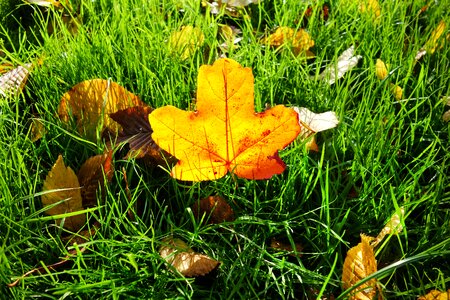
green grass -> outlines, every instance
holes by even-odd
[[[250,7],[248,18],[206,16],[197,0],[179,12],[180,1],[85,1],[80,8],[83,24],[75,37],[63,29],[51,36],[46,33],[47,22],[58,22],[59,18],[34,10],[35,24],[12,33],[4,27],[0,36],[8,46],[4,60],[24,63],[43,56],[44,64],[34,69],[22,96],[0,100],[0,299],[59,298],[79,299],[248,298],[285,298],[314,299],[311,290],[345,299],[341,285],[342,270],[346,252],[360,241],[360,232],[376,236],[391,215],[401,206],[405,207],[404,229],[400,235],[389,236],[376,251],[379,271],[374,274],[383,288],[384,297],[392,299],[413,299],[431,289],[447,290],[450,285],[450,169],[449,125],[440,120],[445,108],[441,98],[450,94],[450,41],[415,65],[414,58],[440,20],[445,19],[448,28],[450,21],[444,2],[431,5],[423,15],[416,14],[425,3],[405,4],[399,0],[382,2],[380,23],[335,1],[330,1],[330,16],[326,24],[315,17],[309,21],[307,28],[315,42],[316,59],[307,61],[294,57],[289,50],[270,49],[257,42],[264,32],[281,25],[295,27],[305,8],[301,1],[266,1]],[[66,164],[77,170],[86,159],[105,150],[102,141],[91,143],[78,136],[74,128],[66,128],[58,118],[57,109],[62,94],[81,81],[96,78],[110,79],[122,85],[153,107],[173,105],[186,110],[195,96],[198,68],[204,64],[212,64],[219,56],[217,35],[220,23],[236,25],[242,32],[243,41],[228,56],[253,69],[255,80],[255,104],[257,112],[263,110],[266,103],[305,106],[314,111],[334,110],[342,121],[337,128],[317,135],[320,153],[306,153],[303,142],[296,142],[280,153],[288,167],[284,173],[266,181],[236,180],[229,175],[217,181],[198,183],[176,182],[163,170],[150,167],[137,160],[125,160],[115,154],[115,173],[103,205],[88,213],[89,220],[102,223],[97,235],[79,248],[86,247],[85,253],[78,251],[67,266],[26,277],[14,289],[5,286],[31,269],[57,262],[72,249],[60,237],[66,232],[47,219],[40,202],[43,180],[60,153]],[[221,261],[219,269],[204,278],[186,278],[169,270],[158,251],[163,239],[170,235],[183,239],[194,249]],[[198,224],[189,208],[197,200],[215,194],[222,195],[234,209],[237,220],[215,225]],[[194,25],[202,29],[206,42],[197,52],[184,61],[171,54],[167,46],[167,38],[182,25]],[[357,45],[356,53],[363,56],[358,66],[332,86],[311,78],[352,44]],[[294,257],[270,248],[270,239],[275,238],[303,244],[302,257]],[[31,142],[29,132],[32,117],[42,120],[48,132],[39,142]],[[394,70],[385,81],[375,77],[375,61],[379,57]],[[135,203],[143,206],[142,215],[134,221],[127,216],[127,209]],[[403,100],[396,100],[389,90],[389,82],[403,86]],[[125,191],[123,169],[127,173],[132,196],[130,204]]]

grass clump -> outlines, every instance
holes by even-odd
[[[242,17],[208,14],[198,1],[99,1],[72,4],[81,22],[76,35],[67,30],[57,11],[33,11],[37,27],[18,32],[5,31],[17,44],[6,49],[3,60],[17,63],[43,58],[43,64],[33,70],[23,94],[17,97],[0,100],[0,237],[0,294],[11,299],[38,297],[53,299],[64,298],[147,299],[158,298],[290,298],[313,299],[320,295],[332,295],[343,300],[341,277],[346,251],[360,241],[360,232],[376,236],[391,215],[401,207],[405,208],[404,229],[400,235],[391,235],[376,251],[379,272],[374,275],[382,286],[385,298],[412,299],[431,289],[447,290],[450,277],[448,261],[450,241],[449,126],[440,119],[444,111],[443,97],[449,95],[449,48],[445,32],[441,47],[416,62],[415,57],[441,19],[450,24],[442,4],[433,4],[423,14],[417,14],[423,5],[388,2],[381,3],[381,15],[376,19],[337,2],[328,3],[330,13],[326,22],[320,16],[323,2],[319,1],[306,25],[299,21],[307,7],[297,1],[265,1],[241,10]],[[39,196],[44,178],[60,153],[75,171],[88,157],[103,152],[105,145],[84,140],[73,128],[66,128],[57,116],[57,108],[62,95],[78,82],[95,78],[109,79],[122,85],[153,107],[169,105],[188,110],[195,96],[198,68],[204,64],[211,64],[224,53],[219,49],[218,33],[222,24],[231,24],[241,31],[242,41],[226,55],[253,69],[255,80],[255,107],[261,112],[267,103],[303,106],[318,112],[334,110],[341,121],[337,128],[317,135],[320,153],[307,152],[302,141],[295,142],[280,154],[289,167],[284,173],[266,181],[235,180],[231,175],[213,182],[185,183],[171,179],[165,170],[150,168],[138,160],[126,160],[115,154],[116,173],[106,189],[106,198],[101,206],[87,213],[91,225],[97,220],[101,225],[95,237],[77,245],[67,245],[61,237],[65,231],[46,219]],[[163,239],[172,235],[185,241],[194,249],[220,261],[219,269],[204,278],[186,278],[171,271],[157,252]],[[308,60],[293,55],[289,48],[274,49],[260,43],[260,39],[277,26],[305,27],[315,41],[315,58]],[[193,216],[190,206],[201,198],[217,194],[223,196],[233,208],[237,217],[233,222],[210,225],[199,224]],[[170,52],[167,42],[169,36],[186,24],[201,28],[205,38],[204,44],[185,60]],[[362,58],[358,65],[332,86],[314,78],[352,44]],[[52,270],[46,268],[25,278],[13,289],[5,286],[30,270],[59,261],[70,252],[71,258],[66,266]],[[291,255],[271,247],[271,239],[302,243],[302,255]],[[33,118],[41,119],[47,131],[40,141],[31,142],[30,125]],[[375,76],[375,62],[378,57],[389,64],[391,72],[382,82]],[[403,87],[403,98],[396,100],[389,89],[391,83]],[[126,213],[136,203],[142,213],[133,221]],[[60,30],[51,34],[47,33],[48,22],[56,22]],[[128,179],[131,197],[127,193],[124,183],[124,170]]]

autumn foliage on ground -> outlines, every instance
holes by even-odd
[[[151,299],[165,298],[400,299],[448,299],[449,268],[445,263],[450,254],[449,206],[450,196],[448,125],[449,115],[449,19],[441,4],[425,1],[409,4],[373,1],[189,1],[40,1],[28,0],[10,14],[28,14],[34,22],[22,24],[23,33],[3,28],[0,43],[0,117],[2,142],[0,187],[2,194],[1,222],[0,293],[12,299],[33,297],[124,298]]]

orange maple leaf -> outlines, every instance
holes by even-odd
[[[294,140],[300,132],[297,113],[292,109],[279,105],[260,113],[254,113],[254,79],[250,68],[244,68],[232,59],[219,59],[212,66],[206,65],[200,67],[198,76],[197,111],[184,111],[172,106],[167,106],[156,109],[148,116],[153,131],[152,138],[161,148],[173,155],[179,160],[175,167],[171,170],[171,174],[175,179],[190,181],[215,180],[222,177],[228,172],[232,172],[238,176],[249,179],[267,179],[284,171],[285,165],[278,155],[278,150],[282,149]]]

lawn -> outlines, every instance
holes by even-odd
[[[449,108],[450,82],[450,17],[447,2],[408,1],[325,1],[265,0],[239,8],[224,7],[215,14],[199,0],[130,0],[118,1],[99,0],[95,1],[72,1],[71,5],[43,7],[23,3],[18,6],[0,0],[0,75],[16,66],[33,63],[32,69],[23,91],[13,96],[0,96],[0,299],[164,299],[168,298],[287,299],[347,299],[353,291],[343,288],[342,277],[347,251],[361,242],[361,234],[376,237],[393,215],[398,215],[402,230],[393,230],[373,249],[378,269],[364,280],[376,279],[379,294],[385,299],[416,299],[432,290],[446,291],[450,286],[450,125],[443,116]],[[220,57],[227,57],[252,70],[254,78],[254,103],[256,113],[278,105],[305,107],[317,113],[334,111],[339,119],[338,127],[314,134],[319,151],[311,150],[307,139],[298,138],[278,153],[287,166],[284,172],[264,180],[241,179],[231,172],[221,178],[196,182],[177,180],[170,176],[171,165],[126,156],[128,145],[122,145],[113,151],[111,163],[115,167],[98,194],[94,205],[80,211],[87,219],[82,230],[92,229],[97,232],[75,242],[67,240],[75,233],[59,224],[72,215],[50,216],[42,202],[44,181],[60,155],[76,173],[88,158],[105,153],[110,147],[100,124],[93,124],[96,130],[90,138],[78,131],[75,123],[59,119],[58,109],[62,96],[79,82],[97,78],[118,83],[154,109],[170,105],[190,111],[196,104],[199,71],[203,65],[213,65]],[[205,276],[185,276],[173,268],[162,256],[160,251],[169,239],[182,240],[193,250],[221,263]],[[224,222],[207,223],[208,215],[197,219],[193,206],[202,198],[220,195],[234,212],[234,217]],[[353,45],[358,63],[332,84],[319,75]],[[288,37],[278,46],[268,38],[282,26],[307,34],[315,44],[309,48]],[[170,39],[183,25],[199,29],[194,42],[177,46]],[[387,76],[377,76],[377,58],[386,63]],[[37,138],[31,130],[36,121],[44,127],[43,134]],[[228,28],[238,30],[230,38]],[[41,268],[27,276],[21,276],[36,268]]]

